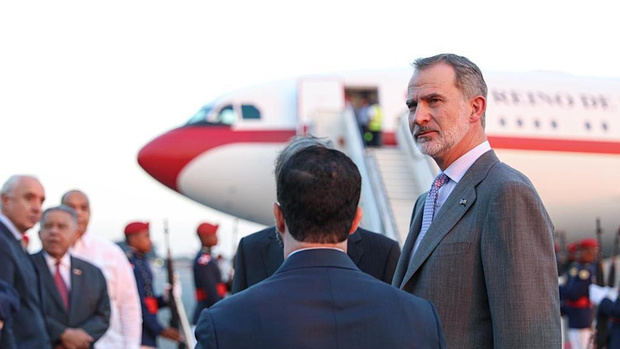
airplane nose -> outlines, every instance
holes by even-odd
[[[166,186],[177,191],[177,177],[184,166],[193,158],[195,154],[187,154],[188,147],[183,146],[183,135],[178,128],[159,136],[147,144],[139,151],[137,159],[139,164],[146,172]]]

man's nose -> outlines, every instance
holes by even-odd
[[[415,124],[419,125],[423,125],[425,124],[431,119],[429,111],[422,103],[421,103],[417,105],[415,110],[410,112],[410,122],[412,126]]]

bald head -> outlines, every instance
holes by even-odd
[[[45,199],[45,193],[43,187],[36,177],[26,175],[13,175],[3,185],[0,191],[0,195],[2,206],[1,210],[3,215],[9,219],[21,234],[23,234],[37,223],[41,217],[42,212],[41,207]]]
[[[62,196],[61,200],[61,204],[71,207],[75,211],[77,215],[77,220],[78,226],[77,231],[78,239],[86,232],[87,228],[90,218],[91,213],[89,200],[85,193],[79,190],[74,189],[67,192]]]

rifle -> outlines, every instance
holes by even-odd
[[[600,313],[597,308],[595,337],[596,341],[596,348],[606,348],[609,334],[608,328],[609,316]],[[603,256],[602,253],[602,230],[600,220],[600,218],[596,218],[596,232],[599,248],[597,259],[596,282],[598,286],[605,286],[604,275],[602,263]]]
[[[613,252],[609,271],[608,280],[608,286],[613,287],[611,288],[615,287],[616,281],[616,259],[620,242],[620,226],[615,237]]]
[[[189,325],[183,304],[179,296],[178,298],[173,291],[177,282],[179,282],[178,278],[174,271],[174,268],[169,240],[168,222],[164,219],[164,232],[167,252],[166,261],[168,280],[170,287],[168,291],[169,306],[171,311],[170,326],[180,330],[182,337],[181,341],[178,345],[178,349],[193,348],[196,344]]]

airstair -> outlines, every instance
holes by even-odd
[[[364,210],[365,218],[362,222],[362,226],[381,233],[403,244],[408,233],[412,209],[417,197],[429,188],[437,169],[433,162],[427,157],[421,154],[415,145],[410,134],[406,113],[400,117],[396,132],[397,146],[386,146],[378,148],[364,148],[353,114],[349,109],[343,115],[346,133],[345,141],[346,151],[356,164],[362,175],[362,193],[361,204]]]

